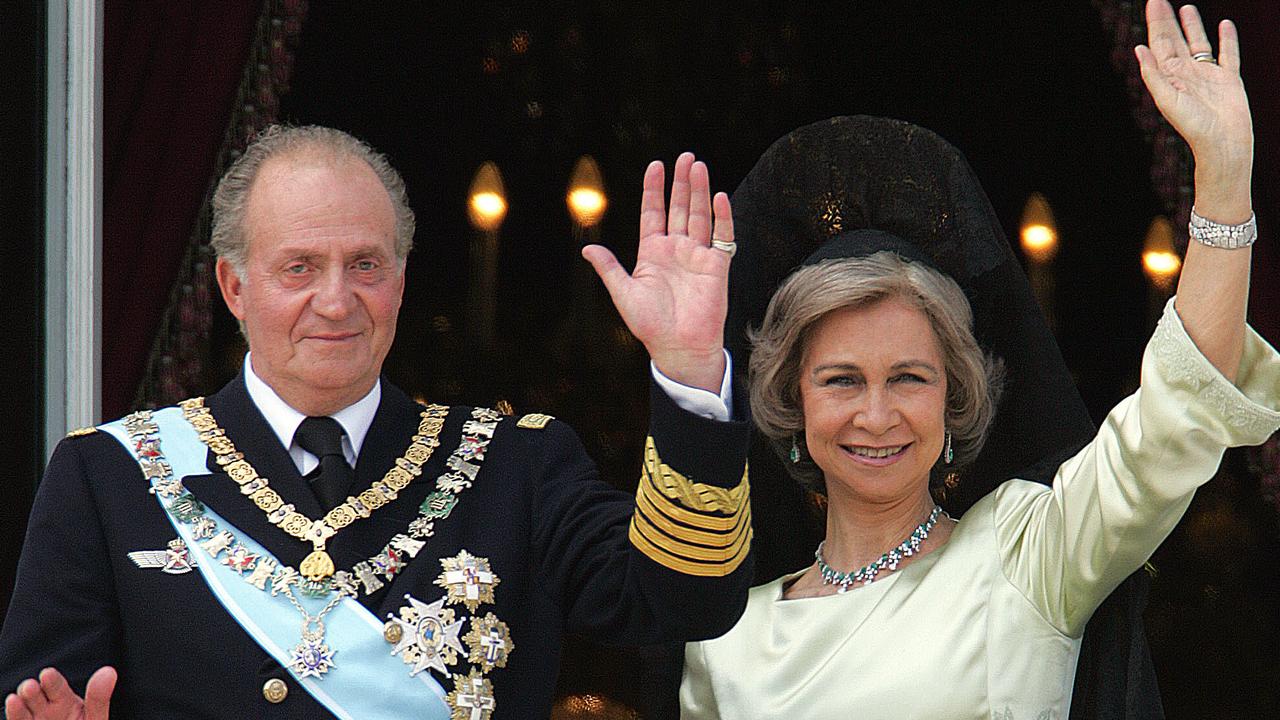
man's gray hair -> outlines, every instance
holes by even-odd
[[[408,202],[403,179],[383,155],[362,141],[345,132],[327,127],[312,125],[294,127],[276,124],[265,128],[223,174],[213,195],[211,244],[218,257],[227,260],[238,275],[243,278],[248,256],[248,245],[244,225],[248,197],[257,175],[266,162],[273,158],[307,153],[363,160],[373,171],[385,189],[394,208],[396,228],[395,251],[397,258],[402,264],[412,248],[415,225],[414,213]]]
[[[950,277],[920,263],[907,261],[891,251],[880,251],[869,256],[828,260],[796,270],[779,288],[770,302],[760,330],[749,333],[753,348],[749,366],[749,390],[753,421],[784,458],[788,458],[793,438],[802,455],[802,462],[783,462],[790,474],[807,489],[825,493],[823,473],[809,458],[803,441],[804,419],[799,386],[804,354],[812,331],[827,314],[843,308],[866,307],[887,298],[901,299],[925,314],[942,350],[947,382],[945,425],[952,434],[955,465],[965,465],[978,455],[994,418],[1003,378],[1002,363],[984,353],[974,338],[971,308],[962,290]],[[876,338],[864,338],[866,343],[876,343]]]

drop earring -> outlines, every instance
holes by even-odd
[[[793,433],[791,446],[789,454],[789,459],[792,464],[798,464],[801,458],[796,436]]]
[[[944,464],[950,465],[952,463],[954,456],[952,445],[952,435],[949,430],[945,432],[944,448],[943,455]]]

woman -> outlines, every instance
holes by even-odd
[[[1149,48],[1137,48],[1144,79],[1165,116],[1189,143],[1196,157],[1196,212],[1177,298],[1169,304],[1144,357],[1142,389],[1116,407],[1091,443],[1060,466],[1050,486],[1012,479],[984,496],[956,521],[938,509],[930,492],[931,480],[948,475],[979,455],[998,393],[1001,359],[1009,376],[1000,412],[1012,411],[1030,445],[1047,451],[1038,427],[1058,422],[1023,360],[1038,353],[1043,368],[1061,364],[1051,343],[1023,307],[1006,305],[1008,251],[981,196],[966,190],[967,168],[932,162],[941,142],[925,131],[889,121],[839,120],[802,129],[772,148],[733,200],[744,261],[751,242],[773,245],[744,220],[756,213],[776,216],[777,235],[825,228],[833,236],[776,292],[754,341],[750,365],[753,414],[799,480],[814,483],[827,497],[826,535],[811,566],[753,590],[743,619],[722,638],[688,645],[681,701],[684,718],[1066,718],[1072,704],[1074,674],[1085,626],[1102,600],[1144,561],[1179,520],[1197,486],[1213,476],[1225,446],[1259,443],[1280,427],[1280,356],[1244,326],[1251,242],[1255,232],[1249,197],[1252,136],[1234,26],[1222,24],[1218,65],[1193,7],[1181,10],[1182,29],[1166,0],[1148,3]],[[857,150],[889,158],[892,169],[841,162],[856,131],[873,137]],[[790,175],[777,169],[789,161],[800,168]],[[1057,383],[1062,374],[1051,370],[1041,380]],[[1010,463],[1032,465],[1036,457],[1024,455]],[[834,183],[834,192],[804,185]],[[765,199],[758,190],[783,188]]]

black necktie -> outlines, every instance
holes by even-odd
[[[299,425],[293,440],[305,450],[319,458],[318,474],[314,472],[308,475],[313,492],[326,512],[345,500],[350,489],[353,472],[345,457],[342,447],[343,429],[337,421],[330,417],[308,417]]]

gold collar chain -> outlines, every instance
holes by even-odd
[[[300,573],[309,580],[318,582],[333,575],[336,567],[325,549],[327,541],[339,531],[359,519],[369,517],[372,513],[392,500],[421,474],[421,469],[440,444],[438,437],[450,408],[433,403],[420,413],[421,420],[409,446],[379,482],[355,496],[350,496],[319,519],[312,519],[296,511],[293,504],[285,502],[269,485],[268,479],[260,475],[236,448],[204,405],[202,396],[179,403],[185,418],[197,432],[200,440],[213,452],[217,463],[240,487],[241,493],[247,496],[267,515],[267,520],[295,538],[312,542],[313,550],[299,566]]]

